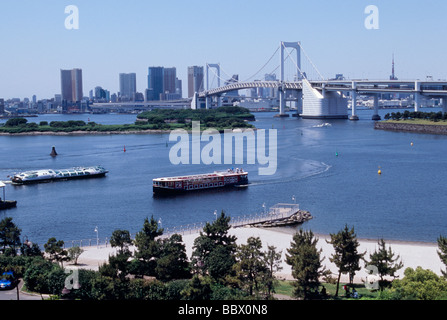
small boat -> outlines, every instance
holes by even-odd
[[[19,185],[54,181],[61,180],[82,179],[100,177],[104,177],[108,171],[101,166],[96,166],[92,167],[75,167],[68,169],[55,170],[51,169],[44,169],[40,170],[28,171],[16,174],[10,178],[14,185]]]
[[[321,124],[313,126],[314,127],[326,127],[333,126],[329,123],[324,123],[322,124]]]
[[[0,210],[2,210],[16,207],[17,203],[17,201],[11,200],[5,200],[5,184],[2,182],[0,182],[0,188],[4,189],[3,190],[3,198],[0,198]]]
[[[227,187],[248,186],[248,173],[241,169],[237,168],[236,170],[232,169],[228,169],[227,171],[217,171],[210,173],[184,176],[157,178],[153,180],[153,190],[154,194],[179,193],[194,191]]]

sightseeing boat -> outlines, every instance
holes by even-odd
[[[16,174],[13,176],[11,178],[12,183],[17,185],[28,184],[61,180],[82,179],[99,177],[103,177],[108,171],[101,166],[94,166],[92,167],[75,167],[68,169],[55,170],[51,169],[47,169],[28,171]]]
[[[230,169],[226,171],[216,171],[212,173],[172,177],[166,177],[153,179],[153,191],[155,194],[188,192],[200,190],[221,188],[234,186],[239,187],[247,186],[248,182],[248,173],[240,169]]]

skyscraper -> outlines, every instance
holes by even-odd
[[[82,78],[82,69],[78,69],[64,70],[61,69],[61,91],[62,99],[70,102],[74,102],[81,101],[83,97]]]
[[[161,95],[163,95],[164,91],[164,68],[162,67],[149,67],[148,70],[148,88],[146,92],[146,100],[151,101],[157,101],[161,99]]]
[[[164,68],[164,73],[163,92],[166,94],[172,94],[176,93],[176,69],[177,68],[174,67],[170,68]]]
[[[136,73],[120,73],[119,76],[119,82],[120,94],[122,101],[126,101],[133,100],[135,96],[136,92]]]
[[[190,66],[187,73],[188,75],[188,97],[191,98],[193,97],[195,92],[199,92],[203,91],[204,85],[204,71],[203,67],[197,66]]]

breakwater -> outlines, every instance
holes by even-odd
[[[393,122],[375,122],[374,128],[379,130],[398,131],[418,133],[431,134],[447,135],[447,125],[425,124],[414,124],[405,122],[401,123]]]

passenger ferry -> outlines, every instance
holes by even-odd
[[[93,167],[75,167],[68,169],[55,170],[51,169],[44,169],[40,170],[28,171],[16,174],[13,176],[11,178],[12,183],[18,185],[54,181],[59,180],[80,179],[102,177],[109,172],[101,166],[95,166]]]
[[[239,168],[235,170],[233,168],[226,171],[216,171],[212,173],[183,176],[171,177],[166,177],[153,179],[153,191],[155,194],[170,193],[179,193],[199,190],[220,188],[232,186],[236,186],[243,187],[248,185],[248,173]]]

